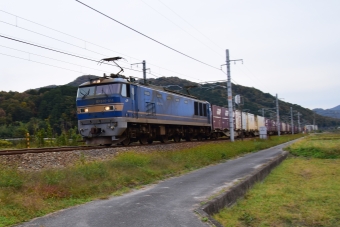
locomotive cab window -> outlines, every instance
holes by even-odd
[[[95,86],[91,86],[93,87],[79,87],[78,90],[77,97],[80,98],[84,98],[93,96],[95,91]]]
[[[199,111],[198,113],[198,102],[194,102],[194,105],[195,115],[198,115]]]
[[[81,98],[84,99],[88,98],[92,98],[95,96],[108,96],[114,94],[120,94],[121,86],[120,84],[104,84],[106,85],[93,86],[79,87],[78,89],[77,98]]]
[[[104,84],[106,85],[102,85],[96,86],[96,90],[95,95],[98,96],[103,95],[105,96],[113,94],[119,94],[121,89],[121,84]]]
[[[199,113],[200,111],[199,115],[202,116],[203,110],[203,104],[201,103],[199,103]]]
[[[125,97],[130,97],[130,84],[122,84],[121,93],[122,96]]]
[[[207,105],[202,103],[194,102],[194,115],[201,116],[207,116]]]

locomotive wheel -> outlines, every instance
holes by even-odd
[[[148,144],[148,140],[147,137],[141,137],[139,140],[140,144],[144,145]]]
[[[202,141],[203,139],[202,135],[197,135],[197,141]]]
[[[147,142],[149,143],[147,144],[152,144],[153,142],[152,138],[151,140],[150,138]]]
[[[164,135],[163,137],[162,135],[160,139],[161,143],[168,143],[168,137]]]
[[[120,143],[124,146],[128,146],[130,143],[130,138],[127,138]]]
[[[181,141],[181,137],[179,135],[175,135],[173,138],[174,142],[179,143]]]
[[[186,141],[188,141],[188,142],[193,140],[193,136],[191,135],[190,135],[186,137]]]
[[[104,146],[108,147],[112,145],[113,144],[104,144]]]

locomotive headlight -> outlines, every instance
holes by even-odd
[[[104,109],[106,111],[114,110],[114,106],[105,106]]]
[[[88,108],[81,108],[80,111],[82,113],[87,113],[88,112]]]

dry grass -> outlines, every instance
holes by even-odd
[[[317,134],[309,136],[305,139],[291,145],[288,149],[293,155],[318,158],[331,159],[340,158],[340,134],[335,134],[326,133],[322,134]]]
[[[225,226],[326,226],[340,226],[340,159],[321,159],[313,158],[313,151],[309,151],[309,158],[299,157],[291,157],[285,161],[268,176],[263,183],[256,184],[253,189],[246,194],[245,198],[238,201],[237,205],[231,208],[224,209],[221,213],[214,215],[216,219]],[[311,143],[310,137],[305,140],[297,143],[291,146],[291,149],[299,150],[299,148],[312,145],[320,146],[321,152],[328,153],[330,147],[333,147],[333,140],[329,140],[325,143],[318,141]],[[303,157],[306,153],[302,152]]]
[[[88,163],[85,161],[80,162],[75,166],[63,169],[53,170],[46,170],[39,172],[19,172],[19,171],[0,166],[0,226],[5,226],[15,224],[21,222],[64,208],[77,204],[83,203],[95,199],[105,199],[113,195],[118,195],[134,188],[161,180],[172,176],[177,175],[231,158],[249,152],[254,152],[258,150],[267,148],[293,139],[299,137],[298,134],[293,136],[288,136],[274,137],[270,140],[258,140],[230,143],[229,142],[223,143],[204,145],[189,149],[165,152],[163,151],[146,153],[126,152],[120,154],[114,159],[103,162],[94,162]]]

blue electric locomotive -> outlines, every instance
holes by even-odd
[[[131,78],[127,78],[121,75],[112,74],[111,76],[106,76],[83,83],[78,87],[77,100],[78,129],[84,140],[88,144],[97,144],[108,145],[120,143],[124,145],[138,141],[142,144],[152,143],[155,139],[164,143],[171,139],[178,143],[182,139],[189,141],[195,138],[199,140],[205,137],[209,137],[211,132],[211,105],[206,101],[200,100],[193,96],[174,92],[161,87],[136,82]]]

